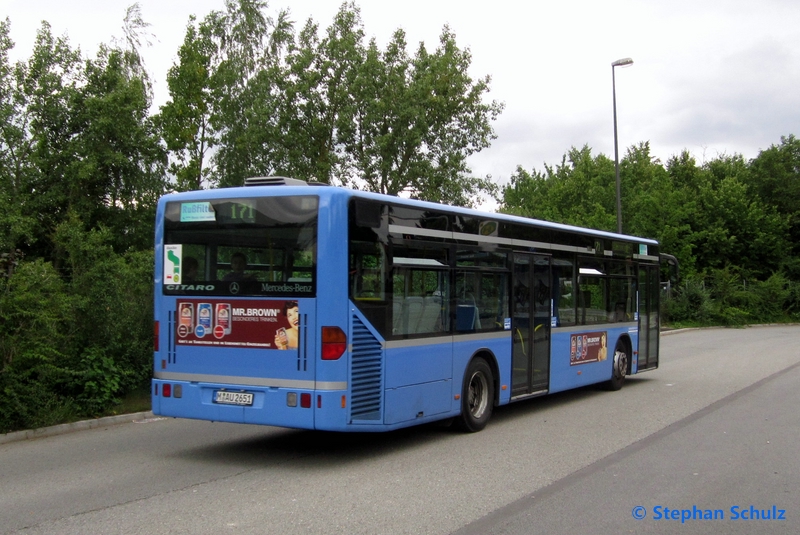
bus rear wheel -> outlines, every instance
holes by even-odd
[[[492,413],[494,401],[494,382],[491,368],[483,358],[477,357],[471,361],[465,374],[461,402],[461,414],[457,421],[460,428],[467,432],[476,432],[481,430],[487,425]]]

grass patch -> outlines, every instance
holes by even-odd
[[[149,387],[137,389],[129,393],[116,405],[105,413],[104,416],[110,416],[122,414],[128,414],[147,411],[151,410],[151,393]]]

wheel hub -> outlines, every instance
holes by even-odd
[[[468,395],[468,406],[471,414],[476,418],[480,418],[486,409],[488,402],[488,385],[485,377],[480,373],[475,373],[470,379]]]
[[[614,356],[614,373],[617,378],[625,378],[627,371],[627,355],[625,352],[617,350]]]

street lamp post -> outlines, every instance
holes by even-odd
[[[618,147],[617,121],[616,102],[615,79],[615,68],[618,66],[626,66],[634,64],[632,58],[624,58],[615,61],[611,64],[612,68],[612,85],[613,107],[614,140],[615,162],[616,184],[616,200],[617,222],[617,232],[621,234],[622,230],[621,193],[619,166]]]

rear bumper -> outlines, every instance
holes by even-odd
[[[316,391],[278,387],[257,387],[216,383],[204,383],[154,379],[152,383],[152,407],[155,415],[236,423],[257,424],[307,429],[314,429],[315,411],[318,402]],[[230,405],[214,402],[215,393],[220,390],[249,393],[253,394],[253,403],[249,406]],[[310,400],[310,406],[306,407],[300,405],[304,393]],[[164,385],[169,385],[170,395],[165,397]]]

